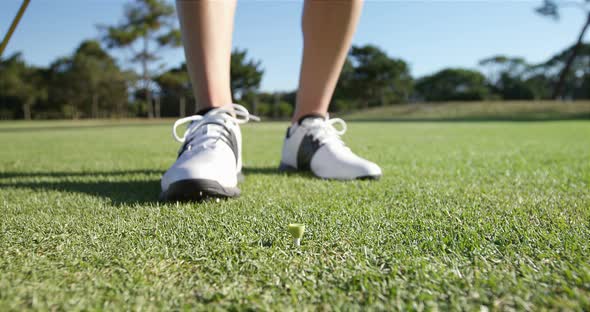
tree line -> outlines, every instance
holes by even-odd
[[[71,55],[59,58],[45,68],[28,65],[19,53],[0,59],[0,119],[103,118],[130,117],[175,117],[193,114],[197,109],[185,63],[165,71],[158,54],[164,49],[181,46],[180,34],[174,25],[174,8],[162,0],[136,0],[125,7],[122,21],[115,25],[99,25],[100,40],[87,40],[82,42]],[[557,89],[561,99],[590,99],[590,45],[580,41],[540,64],[530,64],[523,58],[498,55],[480,60],[477,69],[447,68],[423,77],[412,77],[408,63],[401,59],[392,57],[375,45],[353,46],[344,65],[334,96],[331,111],[343,112],[379,106],[416,102],[553,99]],[[270,93],[259,90],[264,72],[262,62],[248,55],[246,50],[235,49],[231,55],[231,85],[234,99],[258,115],[279,118],[290,116],[295,104],[295,91]],[[551,16],[558,12],[552,1],[546,1],[539,13]],[[121,62],[110,53],[115,49],[127,51],[130,57]],[[121,63],[135,66],[122,67]]]
[[[47,67],[29,66],[18,53],[0,60],[0,119],[99,118],[128,117],[173,117],[194,114],[196,105],[185,64],[165,71],[151,78],[147,89],[143,74],[121,68],[99,41],[83,41],[70,56],[57,59]],[[415,102],[471,101],[492,100],[532,100],[551,99],[552,88],[560,77],[560,70],[570,54],[572,47],[561,52],[541,64],[530,64],[521,58],[498,55],[479,61],[479,69],[447,68],[427,76],[416,78],[411,76],[408,63],[401,59],[390,57],[375,45],[352,47],[338,83],[331,108],[335,112],[344,112],[378,106]],[[260,115],[277,118],[286,117],[292,113],[295,102],[295,91],[267,93],[259,90],[264,71],[261,62],[250,58],[245,50],[234,49],[231,56],[231,84],[234,99]],[[564,99],[590,99],[590,44],[583,44],[566,77],[563,89]]]

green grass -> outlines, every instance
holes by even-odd
[[[306,175],[286,175],[276,173],[285,123],[250,124],[244,127],[246,176],[240,199],[198,204],[157,203],[160,175],[174,161],[177,146],[171,138],[170,125],[155,124],[69,123],[0,123],[0,310],[40,309],[45,310],[147,310],[201,308],[244,309],[286,310],[303,308],[354,309],[369,306],[379,309],[479,309],[484,305],[493,310],[590,309],[590,123],[586,121],[554,122],[350,123],[345,139],[354,150],[381,164],[385,175],[380,181],[339,182],[318,180]],[[301,248],[293,249],[286,226],[295,222],[307,225]]]
[[[498,102],[482,101],[479,102],[422,103],[389,106],[360,111],[348,115],[346,119],[362,120],[403,121],[527,121],[552,120],[573,120],[590,119],[590,101],[504,101]]]

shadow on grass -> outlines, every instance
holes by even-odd
[[[24,172],[0,172],[0,179],[12,178],[39,177],[52,177],[56,178],[65,177],[88,177],[107,176],[111,177],[116,176],[135,175],[139,174],[143,175],[160,174],[164,173],[160,170],[144,169],[139,169],[137,170],[129,170],[107,171],[81,171],[77,172],[57,171]]]
[[[241,170],[247,178],[250,175],[261,175],[284,176],[288,176],[307,177],[314,178],[313,174],[310,172],[287,171],[289,172],[279,171],[278,166],[274,167],[245,167]]]
[[[274,167],[252,167],[246,166],[242,168],[243,175],[248,175],[250,174],[255,175],[279,175],[284,174],[278,170],[278,166]]]
[[[84,194],[108,199],[115,205],[142,204],[157,203],[160,192],[160,178],[163,172],[159,170],[125,170],[121,171],[92,171],[70,172],[0,172],[0,188],[22,188],[34,190],[54,190],[59,192]],[[243,171],[246,177],[250,176],[254,178],[261,175],[277,175],[307,177],[312,178],[312,174],[305,172],[299,172],[287,173],[278,171],[277,167],[244,167]]]
[[[111,128],[134,127],[143,127],[158,126],[167,125],[170,123],[162,121],[163,122],[143,122],[119,123],[91,124],[74,124],[76,123],[53,126],[28,126],[6,127],[0,127],[0,133],[28,132],[35,132],[48,131],[89,129]]]
[[[160,191],[160,176],[162,172],[159,170],[129,170],[127,171],[96,171],[74,172],[0,172],[0,179],[9,179],[14,180],[9,182],[0,181],[0,188],[25,188],[35,190],[53,190],[66,193],[70,192],[91,195],[109,199],[114,205],[131,204],[144,204],[157,202]],[[134,177],[134,175],[143,175],[141,178]],[[21,179],[26,181],[17,181]],[[84,181],[86,179],[93,181]]]

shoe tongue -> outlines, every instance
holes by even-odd
[[[204,144],[206,142],[217,141],[219,137],[224,135],[228,130],[222,125],[218,123],[209,123],[202,125],[187,138],[187,142],[189,142],[194,145]]]
[[[204,118],[198,121],[194,121],[190,123],[189,127],[198,124],[218,124],[220,125],[225,123],[225,121],[228,117],[232,117],[231,114],[227,113],[222,113],[224,114],[208,114],[202,115],[203,117]]]
[[[225,123],[225,119],[232,115],[226,114],[216,114],[214,115],[205,115],[205,118],[199,121],[194,121],[188,126],[191,127],[197,126],[199,128],[193,134],[199,136],[202,135],[211,135],[215,136],[215,135],[220,133],[226,129]]]
[[[204,134],[211,134],[218,133],[224,129],[223,126],[222,126],[218,124],[207,124],[202,126],[202,130],[199,130]]]

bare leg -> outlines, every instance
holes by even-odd
[[[205,0],[201,1],[185,0],[177,0],[176,4],[180,22],[188,70],[199,109],[224,106],[232,103],[230,84],[230,64],[232,37],[236,0]]]
[[[301,69],[296,109],[292,121],[296,122],[300,117],[310,114],[326,115],[330,101],[349,48],[362,8],[362,0],[305,0],[304,11],[302,25],[304,37],[304,44],[303,59]]]

